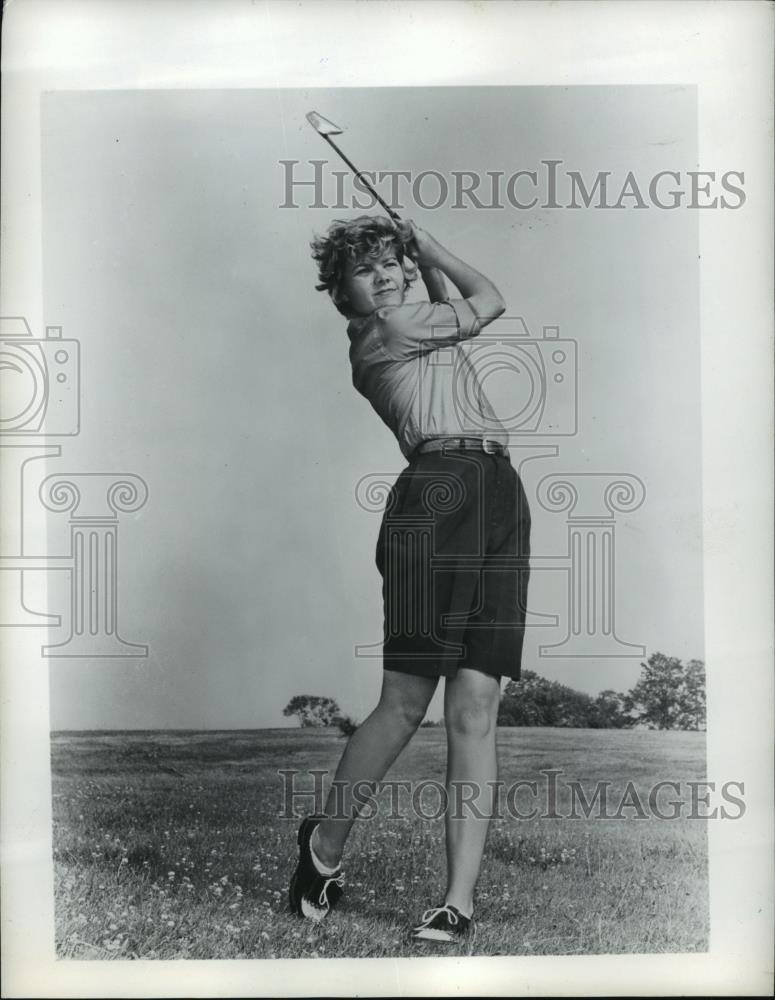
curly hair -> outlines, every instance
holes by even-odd
[[[336,220],[329,225],[326,236],[315,236],[310,245],[313,259],[317,262],[319,283],[315,286],[317,290],[327,292],[340,313],[347,317],[353,315],[342,298],[341,286],[346,263],[362,256],[377,257],[389,248],[393,249],[404,273],[404,290],[408,289],[417,276],[416,267],[408,266],[412,259],[405,253],[410,236],[388,218],[364,215],[348,221]]]

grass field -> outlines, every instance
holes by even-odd
[[[374,820],[357,823],[346,853],[346,892],[338,908],[322,924],[313,925],[287,913],[287,883],[295,861],[297,819],[282,818],[283,786],[278,769],[333,768],[345,743],[335,731],[286,729],[230,732],[153,732],[52,734],[52,756],[57,954],[64,959],[191,959],[409,956],[432,953],[437,945],[412,945],[405,932],[421,911],[442,899],[444,875],[443,819],[389,819],[387,803]],[[526,821],[507,815],[492,822],[477,895],[477,935],[466,952],[479,955],[539,955],[694,952],[708,949],[706,822],[685,816],[668,822],[624,807],[620,819],[535,817]],[[705,778],[704,733],[514,728],[498,730],[500,777],[507,785],[519,779],[536,779],[540,793],[547,783],[541,769],[561,769],[560,786],[576,779],[590,792],[595,781],[608,780],[613,813],[629,780],[646,804],[649,788],[662,779],[683,782]],[[388,777],[443,780],[445,749],[443,728],[423,728]],[[520,811],[529,812],[529,798],[518,798]],[[311,803],[298,802],[298,815],[310,810]],[[435,800],[429,795],[423,808],[432,813]]]

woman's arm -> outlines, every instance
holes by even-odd
[[[431,302],[442,302],[448,299],[447,289],[445,279],[443,273],[437,268],[432,267],[428,268],[421,268],[421,275]]]
[[[467,300],[483,325],[500,316],[505,310],[505,303],[497,288],[489,279],[446,249],[427,232],[417,227],[412,222],[413,254],[425,281],[425,272],[438,270],[454,284],[463,298]],[[434,281],[434,289],[438,288]]]

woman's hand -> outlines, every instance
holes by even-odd
[[[412,220],[401,220],[396,224],[402,237],[406,242],[406,248],[408,253],[422,271],[439,266],[441,246],[428,232],[419,228]]]

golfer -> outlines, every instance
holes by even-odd
[[[290,885],[290,908],[306,918],[321,920],[340,897],[345,883],[341,862],[350,829],[364,803],[364,787],[373,791],[419,727],[441,677],[445,679],[444,714],[447,738],[446,895],[423,913],[410,933],[417,939],[452,943],[473,930],[474,897],[489,821],[495,807],[496,729],[501,677],[519,678],[528,580],[530,515],[523,488],[508,456],[506,431],[498,421],[462,345],[505,311],[504,301],[492,282],[413,224],[364,215],[351,221],[332,223],[326,236],[312,241],[313,256],[319,267],[319,290],[325,290],[348,322],[353,383],[393,432],[408,463],[388,497],[377,544],[377,564],[383,579],[384,627],[382,691],[376,708],[350,738],[337,770],[324,814],[304,818],[298,833],[300,857]],[[404,301],[419,267],[430,301]],[[445,278],[457,289],[457,297],[448,298]]]

